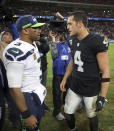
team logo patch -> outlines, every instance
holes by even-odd
[[[108,40],[105,36],[103,43],[104,44],[105,44],[107,48],[108,44]]]
[[[37,59],[36,54],[35,52],[33,55],[34,60],[36,60]]]

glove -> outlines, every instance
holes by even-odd
[[[99,111],[101,111],[104,107],[105,102],[107,102],[107,99],[101,96],[98,96],[96,103],[96,112]]]

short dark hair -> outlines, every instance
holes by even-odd
[[[88,23],[88,19],[87,16],[84,11],[75,11],[77,12],[73,12],[68,15],[70,16],[74,16],[74,21],[79,22],[77,21],[82,21],[85,27],[87,27]]]

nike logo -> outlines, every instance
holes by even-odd
[[[20,52],[16,50],[13,50],[11,51],[17,54]]]

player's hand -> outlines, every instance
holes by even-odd
[[[35,116],[33,115],[31,115],[31,116],[25,119],[24,120],[24,125],[28,128],[32,128],[33,129],[37,127],[37,124],[38,122]]]
[[[96,103],[96,111],[101,111],[104,107],[104,103],[105,105],[106,99],[104,97],[100,96],[98,96]]]
[[[60,87],[61,91],[65,92],[66,90],[65,86],[66,82],[67,81],[63,79],[60,85]]]

